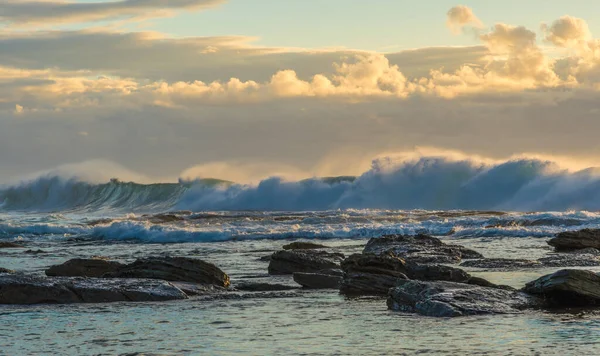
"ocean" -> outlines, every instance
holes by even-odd
[[[77,178],[47,175],[0,188],[0,241],[20,242],[24,248],[0,249],[0,267],[41,275],[46,267],[77,257],[105,256],[122,262],[149,256],[184,256],[198,258],[214,263],[230,275],[233,286],[247,280],[295,285],[290,276],[268,276],[268,262],[260,260],[291,241],[316,241],[346,255],[360,252],[370,238],[391,234],[429,234],[476,250],[486,257],[537,259],[553,253],[546,241],[558,232],[600,227],[600,181],[593,170],[570,172],[555,169],[552,163],[534,160],[510,161],[487,167],[461,162],[426,160],[392,169],[375,165],[372,170],[358,177],[317,178],[294,182],[272,177],[252,186],[216,180],[153,184],[128,183],[115,180],[97,184]],[[130,354],[164,355],[293,354],[305,355],[392,354],[480,354],[545,355],[596,354],[600,347],[600,311],[592,309],[566,313],[531,311],[515,315],[495,315],[453,318],[434,318],[390,311],[382,298],[346,298],[335,291],[293,290],[288,291],[232,293],[226,297],[204,297],[174,302],[69,305],[0,306],[0,355],[107,355]],[[555,268],[493,270],[464,267],[471,274],[518,288]]]

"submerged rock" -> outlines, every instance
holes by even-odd
[[[76,258],[59,265],[52,266],[45,271],[46,276],[57,276],[80,277],[102,277],[104,274],[116,272],[125,265],[121,263],[103,258],[96,258],[86,259]]]
[[[481,254],[473,250],[457,245],[448,245],[444,243],[439,239],[428,235],[420,234],[415,236],[405,235],[391,235],[378,238],[373,238],[369,240],[363,251],[364,254],[370,253],[379,255],[391,252],[396,256],[412,262],[423,263],[457,263],[464,259],[484,258]]]
[[[268,269],[269,274],[278,275],[292,274],[296,272],[317,272],[324,269],[339,268],[340,262],[344,259],[344,255],[339,253],[332,253],[316,250],[285,250],[279,251],[272,254]]]
[[[114,272],[110,272],[103,275],[104,278],[145,278],[169,281],[188,282],[204,284],[212,284],[223,287],[228,287],[230,284],[229,276],[215,265],[198,259],[182,257],[153,257],[151,258],[139,259],[132,263],[124,266]]]
[[[315,273],[311,273],[297,272],[293,274],[293,278],[295,282],[301,285],[305,288],[310,289],[339,289],[343,279],[343,272],[340,270],[324,270]]]
[[[564,269],[548,275],[543,276],[538,279],[526,284],[523,291],[531,294],[543,296],[550,306],[577,306],[600,305],[600,276],[594,272],[582,270],[568,269]]]
[[[165,281],[142,279],[114,279],[50,277],[46,278],[18,275],[0,275],[0,304],[46,304],[50,303],[57,304],[80,303],[133,302],[161,301],[185,299],[189,297],[180,289]]]
[[[285,250],[299,250],[320,249],[328,248],[327,246],[310,242],[306,242],[296,241],[298,242],[293,242],[282,247]]]
[[[252,283],[249,282],[245,283],[241,283],[235,286],[235,289],[239,291],[257,292],[272,291],[282,291],[298,289],[298,286],[293,286],[280,284],[260,283]]]
[[[491,258],[487,259],[483,259],[471,260],[463,262],[459,265],[462,267],[487,268],[485,269],[513,269],[528,268],[543,267],[541,263],[533,260],[519,259],[492,258]]]
[[[353,254],[341,263],[341,267],[345,274],[339,291],[343,294],[356,296],[359,295],[387,295],[389,289],[397,285],[398,280],[409,279],[406,275],[406,265],[405,261],[390,254],[386,255],[364,254]]]
[[[539,268],[546,267],[566,267],[589,266],[600,266],[600,256],[588,252],[592,252],[586,248],[586,253],[579,253],[551,254],[537,260],[515,259],[507,259],[499,258],[472,260],[466,261],[460,264],[461,267],[469,267],[489,269],[511,270],[514,269]]]
[[[548,244],[554,247],[558,251],[566,251],[590,248],[600,249],[600,229],[584,229],[577,231],[570,231],[557,234],[556,237],[548,241]]]
[[[15,272],[16,271],[8,269],[2,268],[0,266],[0,274],[14,274]]]
[[[597,254],[589,253],[591,249],[587,249],[576,252],[578,253],[557,254],[553,254],[538,260],[544,267],[583,267],[600,266],[600,258]],[[584,254],[583,251],[587,251]]]
[[[22,248],[25,246],[16,243],[10,242],[0,242],[0,249],[9,248]]]
[[[362,295],[387,295],[389,289],[396,286],[398,281],[406,279],[428,281],[447,281],[472,284],[498,288],[504,288],[493,284],[481,278],[476,278],[461,269],[437,264],[431,265],[405,261],[395,256],[391,252],[387,255],[355,254],[342,262],[342,268],[346,274],[342,283],[341,292],[345,294]]]
[[[500,314],[517,313],[524,309],[537,305],[538,300],[521,292],[453,282],[441,281],[430,282],[424,281],[403,281],[396,287],[390,290],[387,302],[388,308],[397,311],[412,312],[427,316],[440,317],[453,317],[486,314]]]

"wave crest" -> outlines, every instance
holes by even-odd
[[[202,180],[191,182],[151,184],[126,183],[115,180],[102,184],[92,184],[73,179],[48,176],[0,190],[0,209],[5,210],[67,211],[72,210],[97,211],[107,210],[144,211],[188,210],[198,211],[217,210],[282,210],[293,211],[347,209],[364,209],[493,210],[532,211],[600,210],[600,175],[598,169],[592,168],[571,172],[551,161],[534,158],[523,158],[492,163],[474,159],[437,156],[429,156],[402,160],[382,159],[374,161],[371,169],[358,177],[316,178],[290,182],[278,177],[266,179],[255,185],[219,184],[219,180]]]

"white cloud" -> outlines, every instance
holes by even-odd
[[[199,10],[215,6],[225,1],[222,0],[126,0],[83,2],[59,0],[3,0],[0,4],[0,22],[18,26],[31,26],[89,22],[127,18],[165,17],[171,15],[174,10]]]
[[[460,5],[452,8],[447,12],[447,25],[453,32],[458,34],[463,30],[465,26],[472,26],[476,28],[480,28],[483,27],[483,23],[479,19],[473,12],[471,8],[466,6]]]

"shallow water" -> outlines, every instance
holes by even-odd
[[[445,319],[432,318],[388,311],[384,298],[347,299],[332,291],[295,291],[267,293],[236,293],[220,298],[199,298],[183,301],[156,303],[124,303],[89,305],[0,306],[0,355],[58,354],[109,355],[142,352],[149,354],[289,354],[321,355],[374,354],[538,354],[542,355],[597,354],[600,349],[600,310],[562,314],[544,312]],[[535,259],[552,253],[545,241],[557,231],[599,226],[599,214],[583,212],[520,214],[479,213],[475,212],[375,211],[368,210],[303,213],[272,213],[266,212],[179,214],[180,219],[165,221],[148,216],[113,214],[106,215],[9,213],[0,216],[0,241],[21,241],[25,248],[0,250],[0,266],[28,273],[42,273],[46,267],[72,258],[100,255],[126,261],[141,257],[165,254],[200,258],[214,263],[230,274],[233,284],[246,280],[295,284],[289,276],[270,277],[267,273],[267,263],[259,260],[300,235],[330,246],[335,250],[347,254],[360,252],[369,237],[390,233],[428,231],[449,242],[465,245],[491,257]],[[532,269],[504,272],[470,268],[469,272],[495,282],[520,287],[525,283],[557,268]],[[111,218],[93,226],[88,223],[99,218]]]

